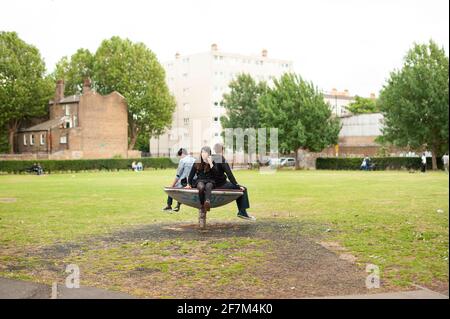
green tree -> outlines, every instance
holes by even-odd
[[[347,110],[354,114],[376,113],[380,111],[378,106],[377,103],[376,99],[368,98],[357,96],[356,95],[355,100],[355,101],[349,104],[347,108]]]
[[[223,128],[241,128],[243,129],[252,128],[256,129],[260,127],[260,118],[258,104],[259,99],[267,90],[267,86],[265,82],[261,82],[257,83],[249,74],[240,74],[237,78],[229,83],[230,92],[223,95],[223,104],[226,111],[226,115],[221,117],[221,123]],[[246,152],[248,149],[248,140],[244,140],[244,146]]]
[[[129,149],[133,149],[139,135],[143,134],[148,138],[162,134],[165,128],[170,125],[176,104],[175,99],[170,93],[165,81],[165,71],[158,61],[155,54],[142,43],[134,43],[116,36],[103,41],[94,56],[93,80],[99,93],[106,94],[116,91],[122,94],[126,99],[128,105]]]
[[[16,32],[2,32],[0,34],[0,127],[7,131],[8,136],[9,152],[14,153],[14,135],[24,119],[45,115],[47,111],[47,104],[52,95],[54,85],[49,77],[45,77],[45,65],[37,48],[21,40]]]
[[[65,95],[73,95],[81,93],[84,79],[93,77],[94,56],[88,49],[79,49],[69,58],[66,56],[60,59],[56,65],[54,72],[51,74],[54,81],[62,79],[65,83]]]
[[[261,97],[260,102],[260,114],[262,123],[267,127],[271,127],[278,128],[279,147],[281,152],[295,152],[296,162],[296,168],[299,168],[298,155],[298,151],[302,149],[314,152],[320,151],[327,147],[337,143],[341,125],[338,119],[333,117],[329,104],[324,101],[323,94],[310,82],[303,80],[300,76],[293,74],[285,74],[278,80],[274,80],[274,88],[269,88],[266,94]]]
[[[436,157],[444,152],[448,147],[449,141],[448,137],[449,95],[449,60],[443,48],[439,48],[437,44],[430,40],[428,44],[416,44],[409,50],[404,59],[404,64],[401,70],[394,70],[381,91],[379,100],[381,110],[384,116],[384,124],[382,140],[389,142],[397,146],[419,150],[428,149],[432,151],[432,169],[437,169]]]
[[[142,152],[147,152],[147,154],[150,150],[149,140],[148,136],[144,135],[145,134],[140,134],[137,139],[135,146],[135,150],[136,149]]]

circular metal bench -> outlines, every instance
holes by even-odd
[[[199,196],[199,191],[194,188],[189,189],[187,188],[181,188],[165,187],[164,190],[169,196],[181,203],[188,206],[199,209],[199,228],[206,228],[206,210],[201,207]],[[213,189],[211,196],[211,208],[214,208],[226,205],[234,201],[238,198],[243,195],[243,191],[238,189]]]

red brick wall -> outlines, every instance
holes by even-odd
[[[92,92],[83,95],[80,100],[79,109],[79,123],[81,130],[81,140],[80,142],[83,158],[109,158],[120,155],[123,158],[127,158],[128,140],[128,121],[127,106],[123,97],[119,94],[115,92],[105,96]]]

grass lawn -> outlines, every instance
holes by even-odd
[[[270,269],[288,267],[279,260],[292,258],[292,265],[302,265],[312,261],[297,259],[309,253],[332,258],[320,249],[297,245],[322,243],[337,254],[344,252],[353,257],[353,265],[364,272],[367,262],[380,266],[382,283],[390,289],[405,289],[414,284],[448,289],[448,238],[449,194],[448,175],[442,172],[415,173],[401,172],[299,171],[281,171],[271,175],[260,174],[256,171],[235,171],[238,181],[249,188],[251,211],[258,219],[257,223],[244,222],[236,218],[235,204],[211,210],[207,221],[217,227],[206,233],[190,228],[184,232],[182,227],[171,229],[170,225],[194,224],[197,220],[197,210],[183,206],[180,213],[165,213],[161,211],[166,199],[161,187],[172,182],[174,170],[152,170],[140,173],[130,172],[101,172],[37,176],[31,175],[0,175],[0,276],[46,282],[65,278],[63,265],[74,263],[81,265],[82,283],[125,291],[140,296],[154,297],[207,296],[229,296],[231,287],[248,292],[248,296],[265,297],[270,289],[274,296],[291,296],[281,288],[283,279],[272,276]],[[210,294],[191,294],[201,282],[212,287]],[[286,281],[296,280],[295,267],[286,269]],[[295,243],[296,238],[305,239],[300,243]]]

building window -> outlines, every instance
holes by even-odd
[[[189,125],[189,118],[185,118],[183,119],[184,125]]]
[[[215,135],[215,137],[218,137],[219,135],[220,134],[216,132]]]
[[[181,75],[185,78],[189,77],[188,76],[188,73],[184,73]]]
[[[25,133],[23,136],[23,145],[27,145],[27,137]]]
[[[76,115],[74,115],[73,118],[73,127],[77,127],[78,125],[78,119]]]
[[[45,134],[40,134],[40,145],[44,145],[45,143]]]
[[[70,106],[69,105],[65,105],[65,114],[66,116],[70,116]]]
[[[213,118],[214,122],[218,122],[219,118],[217,117],[215,117]]]
[[[67,144],[67,136],[65,135],[63,136],[61,136],[60,139],[60,144]]]
[[[31,134],[30,137],[30,145],[34,145],[34,134]]]
[[[214,102],[214,106],[219,106],[219,103],[218,102]]]

